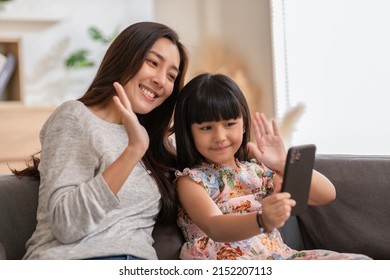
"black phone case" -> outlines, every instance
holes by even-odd
[[[292,198],[296,201],[296,205],[292,209],[291,215],[297,215],[302,213],[306,211],[310,188],[312,176],[314,165],[316,146],[311,144],[310,145],[294,146],[289,149],[287,155],[282,186],[282,192],[286,192],[290,193]]]

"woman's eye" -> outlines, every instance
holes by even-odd
[[[159,65],[158,64],[156,61],[149,59],[148,59],[147,62],[152,65],[155,66]]]
[[[173,74],[168,74],[168,76],[171,81],[175,81],[177,76]]]
[[[211,129],[211,126],[206,126],[199,128],[204,131],[207,131]]]

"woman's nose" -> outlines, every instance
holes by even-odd
[[[153,77],[153,83],[156,85],[160,87],[164,87],[166,82],[167,77],[166,77],[165,73],[162,72],[164,71],[156,71],[155,75]]]

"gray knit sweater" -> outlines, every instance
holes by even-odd
[[[107,123],[91,113],[87,107],[78,101],[68,101],[58,107],[44,125],[40,133],[40,138],[42,146],[41,161],[39,167],[41,178],[37,216],[38,223],[35,232],[27,243],[27,252],[24,259],[81,259],[102,256],[128,254],[147,259],[158,259],[152,244],[153,240],[151,235],[156,217],[159,211],[161,197],[156,184],[140,161],[136,166],[119,192],[115,195],[110,191],[101,174],[122,152],[127,145],[128,139],[124,126]]]

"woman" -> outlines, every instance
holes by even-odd
[[[174,149],[168,137],[171,133],[172,116],[178,93],[183,86],[188,62],[188,56],[175,31],[164,25],[151,22],[141,22],[132,25],[121,32],[108,49],[93,81],[85,94],[76,101],[68,101],[61,105],[45,123],[40,133],[42,148],[38,169],[40,178],[39,202],[37,216],[38,223],[35,231],[27,244],[27,252],[23,259],[157,259],[151,234],[158,214],[163,221],[175,218],[176,201],[174,189],[171,185],[173,173],[176,166]],[[25,174],[25,170],[16,174]]]

